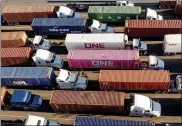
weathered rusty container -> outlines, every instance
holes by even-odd
[[[101,70],[100,72],[99,81],[100,89],[103,90],[118,90],[127,91],[134,90],[139,91],[137,90],[148,91],[164,91],[168,89],[170,85],[170,75],[169,71],[165,70],[158,71],[156,70]]]
[[[178,2],[179,4],[180,2],[180,1],[159,1],[159,8],[174,8]]]
[[[1,44],[2,48],[10,48],[23,47],[27,45],[28,39],[28,38],[25,32],[20,31],[20,32],[18,31],[16,32],[2,32],[1,35]]]
[[[2,48],[1,51],[1,66],[14,66],[22,64],[27,64],[31,63],[32,59],[31,61],[31,57],[32,49],[28,47],[22,47],[20,48]]]
[[[67,58],[68,63],[70,68],[99,68],[116,69],[140,69],[139,51],[137,50],[69,50]]]
[[[55,10],[55,6],[49,5],[6,5],[4,8],[2,13],[5,18],[7,22],[32,22],[34,18],[45,18],[52,17],[56,16],[54,14]]]
[[[125,25],[125,33],[130,37],[140,37],[147,38],[158,37],[163,38],[165,34],[180,34],[181,32],[181,20],[126,20]]]
[[[177,4],[176,4],[174,12],[177,17],[181,17],[182,15],[182,2],[181,2]]]
[[[120,92],[114,92],[96,91],[54,91],[51,98],[49,103],[55,112],[91,112],[95,113],[99,112],[112,113],[123,113],[124,111],[124,93]]]

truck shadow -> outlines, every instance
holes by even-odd
[[[164,61],[165,65],[165,70],[168,70],[172,73],[182,73],[182,59],[161,59]]]
[[[154,42],[153,44],[147,44],[148,50],[148,54],[146,55],[154,55],[159,56],[163,56],[163,51],[162,46],[164,45],[160,44]]]
[[[182,116],[182,98],[180,99],[174,99],[164,98],[166,99],[159,98],[155,99],[153,98],[154,101],[158,101],[161,105],[161,116]]]

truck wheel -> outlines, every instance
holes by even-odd
[[[161,94],[161,91],[157,91],[154,93],[158,94]]]
[[[17,22],[15,22],[14,25],[17,26],[20,24]]]
[[[167,94],[169,92],[165,90],[166,91],[161,92],[164,94]]]

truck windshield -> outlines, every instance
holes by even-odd
[[[70,77],[71,73],[70,75],[70,72],[68,72],[68,77],[67,75],[66,81],[68,81]]]
[[[153,105],[154,107],[152,99],[150,97],[150,107],[153,112]]]
[[[55,59],[56,59],[56,55],[54,54],[53,53],[52,60],[49,62],[54,63]]]
[[[50,122],[47,120],[46,126],[50,126]]]
[[[42,38],[39,43],[39,45],[42,45],[44,40]]]
[[[72,11],[72,13],[71,17],[74,18],[75,16],[75,12]]]

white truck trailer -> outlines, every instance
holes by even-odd
[[[133,39],[133,41],[131,42],[128,41],[128,37],[126,34],[122,33],[114,33],[106,34],[108,33],[104,33],[100,34],[67,34],[65,41],[65,43],[67,50],[80,50],[84,49],[93,50],[101,50],[99,49],[108,50],[110,49],[113,50],[135,49],[140,51],[140,54],[144,54],[143,55],[147,54],[147,44],[144,43],[139,40],[141,39]]]
[[[178,53],[182,53],[182,45],[181,47],[182,41],[182,34],[166,34],[164,37],[163,43],[163,47],[164,55],[174,55]]]

